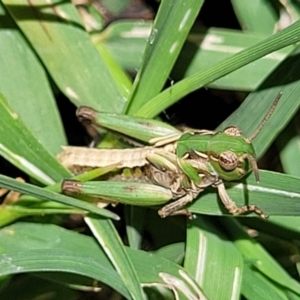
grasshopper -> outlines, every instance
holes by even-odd
[[[63,151],[58,156],[58,160],[66,167],[76,172],[81,169],[103,167],[115,164],[117,169],[126,170],[132,170],[129,180],[138,182],[124,183],[126,176],[121,174],[111,175],[108,180],[118,180],[112,184],[114,193],[105,193],[109,183],[93,181],[84,183],[72,180],[63,180],[62,191],[66,193],[85,193],[106,198],[114,197],[116,201],[127,203],[133,203],[130,199],[134,197],[140,197],[133,204],[140,205],[153,205],[164,204],[169,201],[174,200],[161,208],[157,213],[163,218],[171,215],[184,214],[191,218],[193,217],[188,210],[181,208],[195,199],[206,187],[211,186],[217,188],[221,200],[230,214],[238,215],[253,212],[265,219],[268,217],[255,205],[247,205],[239,207],[234,203],[227,193],[223,181],[239,180],[252,170],[258,183],[259,177],[255,151],[252,142],[272,114],[281,96],[281,92],[274,101],[271,107],[253,134],[247,138],[243,136],[242,132],[238,127],[232,126],[226,128],[222,131],[196,130],[189,129],[181,132],[166,126],[161,126],[157,121],[118,115],[100,113],[89,107],[79,107],[76,113],[79,120],[84,124],[96,128],[100,126],[115,131],[125,130],[125,134],[133,136],[138,130],[140,137],[144,131],[148,133],[142,140],[149,142],[149,146],[127,149],[101,149],[77,147],[63,147]],[[144,195],[146,190],[150,192],[150,200]],[[153,131],[147,131],[150,125]]]

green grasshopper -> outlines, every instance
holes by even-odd
[[[264,218],[268,218],[256,205],[247,205],[239,208],[231,199],[227,193],[223,181],[239,180],[253,169],[257,182],[259,177],[255,151],[251,142],[258,134],[272,114],[281,96],[280,93],[254,133],[248,138],[244,137],[239,127],[231,126],[220,132],[204,130],[188,130],[181,132],[157,121],[112,114],[100,113],[88,107],[80,107],[77,111],[77,118],[86,125],[91,125],[95,128],[99,127],[105,127],[113,131],[121,131],[132,137],[137,134],[144,141],[148,142],[150,146],[128,149],[102,149],[75,147],[63,147],[63,152],[58,155],[59,161],[71,170],[86,169],[116,165],[118,169],[133,171],[129,177],[118,173],[110,176],[108,180],[117,180],[117,182],[109,183],[105,181],[80,182],[72,180],[65,180],[62,185],[62,191],[68,193],[78,193],[89,194],[106,198],[113,198],[119,202],[141,205],[159,205],[174,200],[161,208],[158,213],[162,217],[179,214],[184,214],[192,219],[192,215],[183,206],[194,200],[207,186],[217,187],[219,196],[228,212],[235,215],[253,212]],[[130,184],[123,181],[129,180]]]

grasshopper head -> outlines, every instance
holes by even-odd
[[[239,128],[234,126],[227,127],[223,132],[217,133],[212,139],[210,143],[210,148],[209,155],[211,163],[222,179],[229,181],[233,180],[237,180],[241,178],[251,171],[251,169],[253,170],[257,181],[259,181],[258,169],[255,158],[255,151],[252,144],[248,139],[243,136],[242,132]]]
[[[220,135],[219,141],[223,141],[225,147],[219,146],[219,150],[217,154],[213,159],[215,160],[217,157],[219,167],[218,171],[221,177],[226,180],[233,180],[238,179],[242,177],[252,169],[254,173],[257,182],[259,182],[259,176],[258,169],[255,157],[256,157],[255,151],[252,142],[253,140],[258,134],[269,119],[278,103],[283,93],[279,93],[273,103],[269,110],[266,114],[263,119],[258,126],[251,136],[247,138],[243,136],[242,131],[237,127],[233,126],[227,127],[224,131],[217,134],[216,136]]]

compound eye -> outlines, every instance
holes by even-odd
[[[238,158],[236,154],[234,152],[230,151],[228,151],[221,153],[219,156],[219,163],[222,168],[228,171],[234,170],[238,165]]]
[[[230,126],[224,129],[224,133],[225,133],[230,136],[243,136],[241,129],[235,126]]]

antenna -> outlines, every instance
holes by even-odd
[[[255,177],[257,184],[260,180],[259,176],[258,167],[256,161],[254,157],[250,155],[247,155],[248,160],[250,163],[252,167],[253,172],[254,172]]]
[[[277,96],[275,100],[273,101],[272,105],[269,110],[266,114],[258,127],[250,137],[248,139],[250,143],[258,134],[264,126],[269,119],[270,117],[273,113],[282,95],[282,92],[280,92]]]

